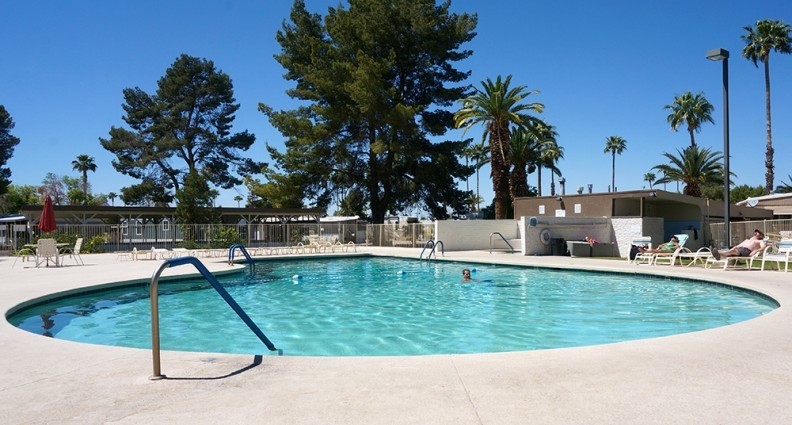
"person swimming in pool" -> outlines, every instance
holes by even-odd
[[[471,270],[466,268],[462,270],[462,280],[463,282],[467,282],[471,281]]]

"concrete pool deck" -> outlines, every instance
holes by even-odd
[[[445,253],[448,260],[634,272],[703,279],[757,290],[776,299],[782,307],[758,318],[730,326],[674,336],[587,347],[490,354],[399,357],[290,357],[162,352],[162,371],[169,379],[151,382],[151,351],[84,344],[38,336],[12,327],[5,319],[0,325],[0,418],[1,424],[154,424],[158,423],[221,424],[273,423],[278,424],[523,424],[528,423],[775,424],[792,422],[792,272],[729,271],[682,267],[631,265],[625,261],[562,257],[535,257],[470,251]],[[0,257],[0,310],[4,312],[25,301],[53,293],[115,281],[150,280],[160,261],[117,261],[116,254],[82,254],[86,266],[76,266],[68,257],[63,268],[34,268],[31,262],[14,261],[14,257]],[[419,249],[362,248],[362,252],[418,258]],[[202,259],[213,273],[230,268],[220,259]],[[192,266],[166,270],[167,274],[193,272]]]

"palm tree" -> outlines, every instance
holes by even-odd
[[[531,133],[531,137],[535,140],[534,145],[535,145],[536,153],[533,158],[531,165],[536,168],[537,174],[537,194],[542,197],[542,175],[541,171],[543,166],[548,166],[548,159],[546,156],[546,150],[551,149],[551,145],[557,147],[556,140],[558,134],[554,126],[547,124],[540,120],[535,120]]]
[[[511,126],[524,126],[529,125],[530,116],[524,114],[530,111],[541,113],[545,107],[539,103],[521,103],[527,96],[538,91],[529,91],[521,85],[510,89],[511,75],[502,80],[499,75],[494,82],[489,79],[482,81],[482,89],[475,88],[473,94],[462,101],[463,107],[454,114],[455,123],[457,128],[464,128],[465,132],[477,124],[483,124],[485,128],[482,137],[483,142],[489,141],[491,172],[493,183],[495,211],[495,219],[505,219],[507,215],[508,202],[510,194],[510,184],[509,179],[510,161],[509,142]]]
[[[111,205],[114,206],[114,201],[117,197],[118,195],[114,192],[109,192],[107,196],[110,200],[111,201]]]
[[[476,207],[476,211],[480,211],[480,203],[481,199],[480,195],[479,172],[483,166],[490,162],[489,155],[489,148],[483,144],[472,144],[469,148],[470,159],[474,161],[476,173],[476,193],[475,197],[477,201]]]
[[[653,188],[653,184],[656,179],[656,175],[653,173],[649,172],[644,175],[644,181],[646,181],[649,183],[650,189],[651,191]]]
[[[560,170],[557,166],[558,161],[564,157],[564,150],[562,146],[558,145],[556,139],[547,141],[543,146],[542,155],[543,160],[542,164],[551,171],[551,183],[550,187],[551,191],[551,196],[555,196],[555,176],[563,176]]]
[[[779,186],[777,186],[775,192],[778,193],[792,193],[792,175],[788,175],[788,180],[789,178],[790,183],[785,183],[783,180]]]
[[[686,122],[689,135],[690,133],[691,146],[696,146],[694,133],[700,131],[701,124],[705,122],[714,123],[712,116],[713,107],[705,97],[703,93],[693,94],[689,91],[681,95],[675,96],[673,104],[664,106],[663,108],[671,111],[667,118],[668,123],[670,124],[673,131],[677,131],[682,124]]]
[[[612,178],[611,191],[616,192],[615,179],[615,157],[618,153],[620,155],[626,148],[626,140],[618,136],[611,136],[606,139],[604,153],[611,153],[612,157]]]
[[[765,183],[765,193],[769,194],[773,189],[774,177],[774,151],[772,143],[770,73],[769,68],[770,51],[788,54],[792,52],[792,40],[790,36],[791,26],[783,22],[776,20],[761,20],[756,22],[756,28],[748,26],[743,28],[748,32],[741,37],[747,43],[742,52],[743,57],[750,60],[758,67],[758,61],[764,62],[766,122],[766,143],[765,164],[766,168]]]
[[[82,189],[84,198],[82,203],[87,204],[88,202],[88,185],[87,172],[90,171],[95,172],[96,168],[96,165],[94,161],[94,158],[88,155],[82,154],[77,156],[76,160],[72,161],[73,169],[78,171],[82,173]]]
[[[717,184],[723,182],[723,170],[722,163],[723,155],[719,152],[713,152],[710,148],[701,149],[696,146],[690,146],[678,152],[679,156],[675,156],[669,153],[663,153],[670,163],[658,165],[652,168],[663,173],[663,177],[655,183],[665,183],[679,180],[685,184],[683,191],[685,195],[701,197],[701,186],[707,184]]]
[[[510,147],[512,167],[510,173],[510,192],[512,200],[529,195],[529,189],[527,181],[527,168],[529,163],[536,160],[534,158],[538,157],[538,151],[536,143],[536,138],[530,137],[527,130],[523,128],[517,128],[512,131],[510,138]]]

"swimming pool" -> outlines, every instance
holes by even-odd
[[[732,324],[762,315],[778,307],[771,299],[750,292],[708,283],[643,276],[448,262],[423,263],[415,260],[376,257],[370,258],[302,259],[298,261],[269,261],[257,263],[254,274],[242,273],[219,278],[227,290],[285,355],[343,356],[348,355],[411,355],[515,351],[590,345],[684,333]],[[30,307],[9,316],[9,322],[25,330],[52,337],[89,343],[144,348],[150,348],[150,305],[146,286],[141,285],[68,297]],[[257,354],[269,352],[204,280],[161,282],[160,293],[161,348],[171,350]],[[474,269],[472,282],[462,282],[461,269]]]

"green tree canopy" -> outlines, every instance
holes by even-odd
[[[219,187],[230,188],[242,182],[234,173],[243,175],[260,172],[262,164],[241,156],[241,151],[249,150],[256,138],[246,131],[232,134],[231,128],[235,112],[240,108],[234,98],[232,81],[228,75],[216,69],[212,61],[181,54],[158,82],[156,94],[151,95],[138,88],[127,88],[123,92],[125,102],[123,108],[126,114],[123,118],[130,129],[111,127],[109,139],[100,139],[102,146],[117,156],[112,163],[117,171],[141,180],[141,184],[122,192],[122,201],[132,200],[136,203],[147,196],[143,191],[149,189],[156,191],[147,197],[164,201],[167,197],[161,192],[178,193],[189,176],[198,176]]]
[[[744,185],[735,186],[730,192],[730,203],[736,203],[752,197],[758,197],[764,195],[764,188],[762,185],[756,186],[751,186],[743,184]]]
[[[684,183],[683,194],[701,198],[702,192],[702,186],[709,184],[717,184],[723,182],[723,170],[722,163],[723,155],[719,152],[714,152],[708,148],[703,149],[696,146],[690,146],[681,151],[677,151],[678,155],[667,153],[662,154],[668,159],[669,163],[658,165],[652,168],[659,171],[664,175],[654,183],[666,183],[677,181]]]
[[[141,183],[127,187],[121,189],[120,199],[125,205],[146,206],[167,206],[173,201],[174,197],[166,188],[158,184],[152,180],[144,179]],[[190,222],[191,224],[196,222]]]
[[[72,162],[73,169],[80,172],[82,176],[82,183],[83,201],[85,205],[90,200],[88,194],[88,183],[87,172],[90,171],[95,172],[96,166],[94,158],[90,156],[85,154],[81,154],[74,160]]]
[[[11,173],[10,169],[5,167],[8,160],[13,156],[14,148],[21,141],[10,133],[15,125],[10,115],[2,104],[0,106],[0,195],[5,194],[11,182]]]
[[[619,136],[611,136],[606,139],[605,144],[604,153],[610,153],[612,156],[612,178],[611,191],[616,192],[615,177],[615,157],[618,153],[619,156],[626,148],[627,141]]]
[[[456,179],[464,179],[471,172],[456,159],[465,143],[451,141],[433,142],[429,140],[443,135],[453,125],[452,114],[444,108],[465,95],[465,87],[452,85],[461,82],[469,75],[454,68],[453,64],[468,57],[472,53],[459,47],[475,36],[476,16],[449,13],[449,1],[437,6],[433,0],[349,0],[349,7],[329,8],[325,18],[307,11],[303,0],[296,0],[289,19],[275,37],[283,50],[275,57],[286,71],[285,77],[297,84],[287,94],[303,103],[296,110],[278,111],[262,103],[260,109],[286,138],[286,153],[269,150],[277,168],[269,176],[272,182],[276,171],[288,173],[301,186],[290,188],[311,203],[325,207],[331,202],[335,189],[360,191],[368,201],[373,223],[383,223],[385,215],[422,201],[434,217],[448,217],[447,208],[464,210],[465,193],[456,188]]]
[[[782,181],[781,184],[776,187],[775,192],[778,193],[792,193],[792,175],[788,175],[788,181],[790,182],[786,182]]]
[[[0,196],[0,213],[5,214],[18,213],[24,205],[41,205],[41,199],[38,191],[38,187],[33,185],[16,185],[10,184],[6,193]]]
[[[675,97],[671,105],[667,105],[663,108],[670,111],[667,120],[673,131],[677,131],[680,126],[686,124],[690,138],[691,146],[696,146],[694,133],[699,132],[703,123],[706,122],[714,123],[712,116],[714,108],[710,102],[705,98],[703,93],[693,94],[691,91]]]
[[[650,190],[652,189],[656,179],[656,175],[653,173],[649,172],[644,175],[644,181],[645,181],[650,184],[649,185]]]

